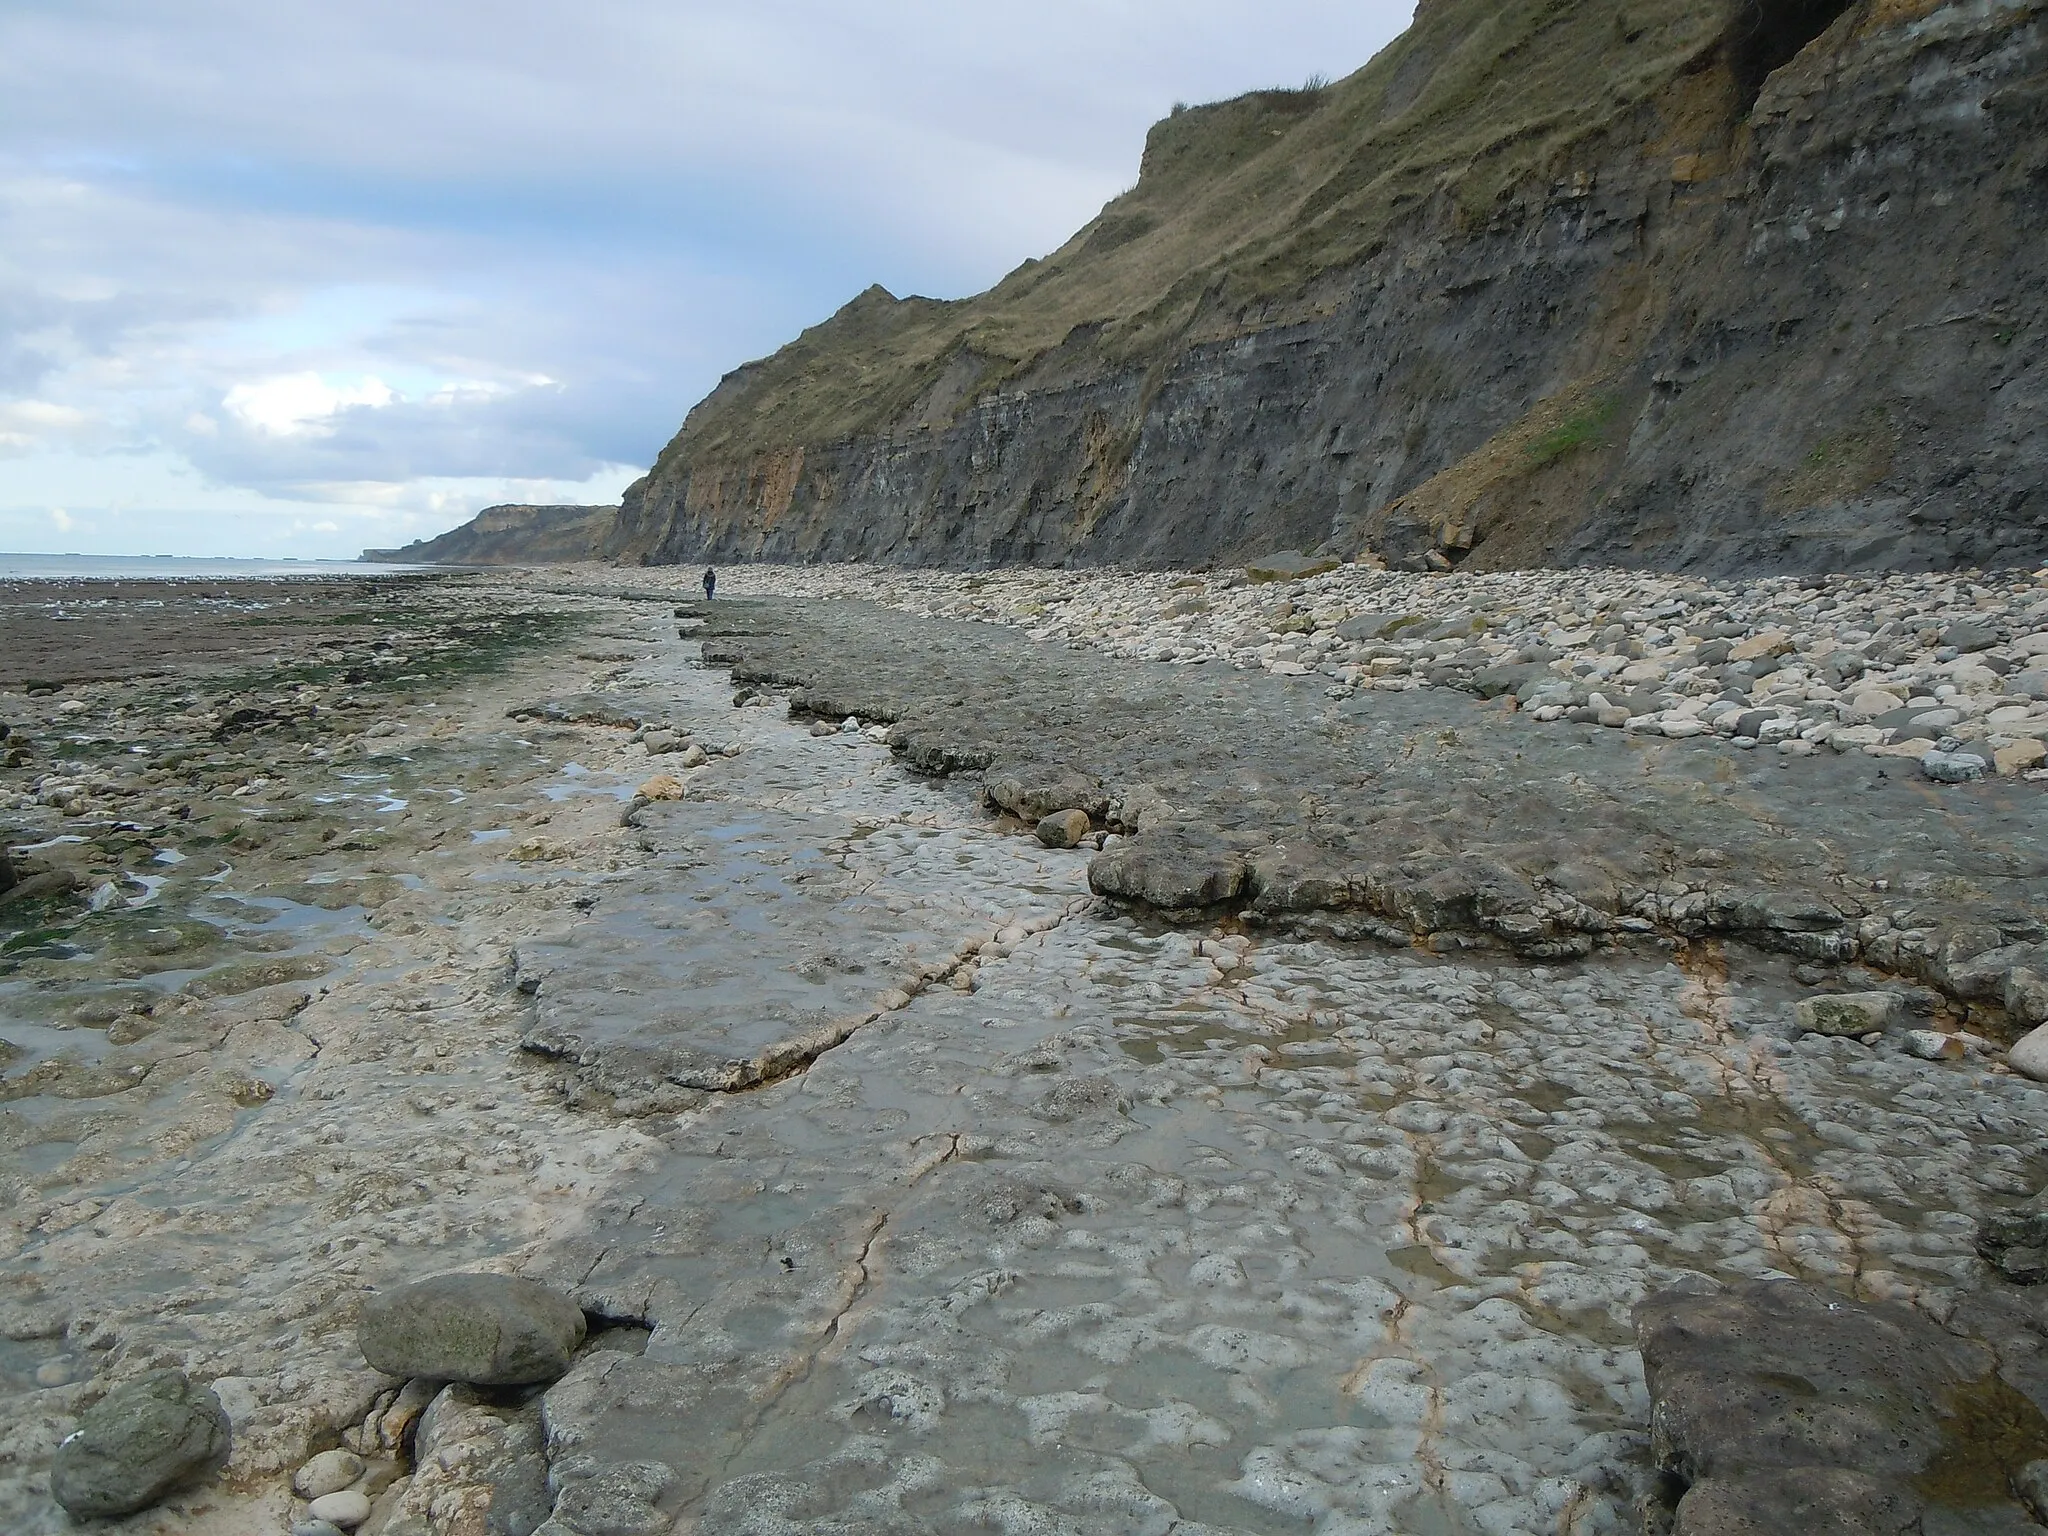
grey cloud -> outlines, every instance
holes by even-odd
[[[646,462],[721,373],[777,344],[874,280],[900,291],[963,294],[1056,244],[1134,174],[1144,126],[1171,104],[1354,67],[1406,19],[1407,6],[1237,0],[1049,0],[1026,11],[935,0],[648,4],[643,0],[316,4],[308,0],[69,0],[0,10],[0,399],[34,396],[91,414],[108,449],[181,452],[220,484],[283,492],[312,483],[513,475],[577,479],[599,463]],[[328,436],[257,434],[219,410],[234,385],[304,370],[409,380],[558,381],[438,406],[418,401],[341,412]]]

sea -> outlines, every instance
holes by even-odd
[[[125,556],[63,554],[24,554],[0,552],[0,580],[179,580],[274,579],[296,577],[352,577],[420,571],[433,567],[345,560],[249,559],[157,555]]]

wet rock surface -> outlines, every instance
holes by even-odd
[[[1928,1526],[1957,1531],[2024,1531],[2032,1517],[2013,1491],[2017,1476],[2048,1449],[2048,1422],[2038,1406],[1999,1377],[1997,1353],[1983,1342],[1954,1336],[1908,1306],[1860,1303],[1791,1281],[1766,1281],[1706,1294],[1686,1292],[1655,1295],[1636,1308],[1635,1326],[1652,1404],[1652,1453],[1687,1489],[1675,1509],[1675,1530],[1706,1536],[1752,1531],[1915,1531]]]
[[[170,1490],[204,1475],[227,1458],[231,1435],[229,1420],[214,1392],[174,1370],[155,1371],[113,1389],[82,1416],[78,1427],[58,1448],[49,1472],[52,1497],[72,1516],[82,1519],[127,1515],[150,1506]]]
[[[1660,1492],[1634,1308],[1671,1287],[1791,1278],[1847,1301],[1901,1307],[1989,1350],[2015,1393],[2048,1402],[2048,1347],[2035,1299],[1979,1255],[1979,1234],[2048,1184],[2048,1089],[2004,1068],[1992,1008],[1968,1020],[1942,991],[1650,919],[1552,959],[1448,920],[1419,935],[1357,907],[1324,910],[1317,786],[1364,759],[1299,679],[1229,672],[1213,694],[1163,693],[1154,667],[1045,647],[975,655],[981,628],[940,627],[970,665],[933,693],[923,624],[852,609],[838,638],[895,658],[861,685],[902,684],[905,712],[789,708],[788,683],[730,680],[653,602],[566,590],[550,595],[580,628],[566,649],[404,694],[271,771],[251,793],[211,792],[275,838],[229,854],[190,838],[145,906],[59,909],[71,955],[31,954],[0,985],[17,1054],[0,1075],[17,1192],[0,1231],[0,1523],[42,1536],[64,1528],[45,1479],[57,1441],[100,1392],[167,1364],[214,1388],[236,1431],[227,1479],[170,1495],[152,1518],[165,1536],[269,1536],[312,1518],[294,1478],[336,1445],[363,1463],[351,1484],[375,1536],[532,1531],[1245,1533],[1634,1532]],[[1431,693],[1388,695],[1438,723],[1382,735],[1390,794],[1450,848],[1457,823],[1420,820],[1425,780],[1489,836],[1488,794],[1669,805],[1729,853],[1697,871],[1759,887],[1842,855],[1765,784],[1727,805],[1586,753],[1465,784],[1527,743],[1472,731]],[[374,1372],[355,1346],[364,1300],[447,1270],[517,1273],[555,1288],[593,1321],[560,1379],[531,1388],[446,1387]],[[1238,897],[1177,918],[1090,890],[1091,865],[1179,828],[1243,873]],[[1953,800],[2017,786],[1914,789],[1911,859],[1943,874],[1926,898],[1984,918],[1981,823]],[[983,782],[998,760],[1098,780],[1106,805],[1078,847],[1050,847]],[[1803,1032],[1800,999],[1877,990],[1954,1049],[1923,1059],[1902,1026],[1866,1038]],[[77,835],[99,860],[111,813],[16,801],[13,846]],[[203,965],[120,976],[136,923],[192,933]],[[190,974],[311,955],[319,975],[185,995]],[[1561,831],[1603,867],[1651,832],[1590,813]],[[1066,705],[1012,739],[1006,695],[1039,710],[1025,661],[1070,685]],[[1472,912],[1510,884],[1418,882],[1413,902]],[[588,692],[636,727],[507,713]],[[1449,729],[1465,748],[1403,768],[1400,741]],[[693,766],[632,736],[650,727],[717,748]],[[750,609],[740,644],[787,644],[788,619]],[[1962,968],[2008,934],[1989,920],[1943,964]],[[1249,896],[1287,883],[1305,910],[1268,917]],[[170,837],[130,833],[145,871]],[[676,798],[635,800],[656,765]],[[1076,757],[1090,718],[1107,751]],[[541,587],[485,586],[494,606]]]

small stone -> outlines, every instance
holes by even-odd
[[[1988,765],[1984,758],[1976,754],[1957,751],[1943,751],[1938,749],[1924,753],[1920,760],[1922,771],[1929,780],[1945,784],[1958,784],[1982,780]]]
[[[1301,579],[1337,569],[1342,562],[1332,557],[1308,556],[1297,550],[1286,550],[1249,563],[1244,569],[1246,577],[1255,583]]]
[[[1050,814],[1037,822],[1036,833],[1039,841],[1048,848],[1069,849],[1076,847],[1091,831],[1091,822],[1086,812],[1078,809],[1070,809]]]
[[[1998,633],[1994,625],[1978,620],[1958,620],[1948,625],[1941,634],[1942,645],[1955,648],[1959,653],[1972,653],[1988,649],[1997,643]]]
[[[2048,1023],[2033,1030],[2010,1048],[2007,1059],[2013,1069],[2036,1081],[2048,1082]]]
[[[671,774],[657,774],[640,785],[636,793],[647,801],[678,801],[683,799],[685,793],[683,784]]]
[[[809,733],[812,737],[817,738],[839,735],[839,728],[829,722],[820,720],[813,723]]]
[[[1840,994],[1800,1000],[1795,1006],[1795,1017],[1805,1032],[1838,1037],[1860,1037],[1871,1032],[1884,1030],[1895,1016],[1900,1002],[1897,995],[1888,991],[1850,994]]]
[[[1867,721],[1904,708],[1906,701],[1893,693],[1877,689],[1866,689],[1853,694],[1849,703],[1850,711]]]
[[[325,1520],[304,1519],[293,1523],[290,1529],[291,1536],[342,1536],[341,1528]]]
[[[701,745],[691,744],[684,752],[681,759],[681,766],[686,769],[701,767],[709,760],[709,755]]]
[[[2041,765],[2048,757],[2048,745],[2037,739],[2026,739],[1993,751],[1993,763],[1999,776],[2014,776]]]
[[[370,1500],[364,1494],[351,1490],[333,1492],[312,1500],[308,1506],[307,1513],[312,1519],[325,1521],[344,1530],[351,1530],[365,1522],[369,1517],[371,1510]]]
[[[1966,1053],[1965,1044],[1959,1037],[1935,1030],[1917,1029],[1907,1032],[1904,1038],[1905,1049],[1912,1055],[1925,1060],[1960,1060]]]
[[[373,1413],[364,1426],[368,1449],[397,1449],[403,1446],[407,1436],[438,1393],[444,1390],[441,1384],[429,1378],[410,1379],[381,1413]]]
[[[160,1370],[116,1388],[83,1415],[79,1428],[59,1445],[50,1471],[51,1491],[57,1502],[79,1519],[124,1515],[140,1510],[225,1460],[230,1448],[231,1426],[216,1394],[175,1370]]]
[[[535,1281],[495,1274],[457,1274],[435,1277],[367,1300],[357,1330],[363,1356],[373,1369],[401,1378],[422,1377],[487,1385],[520,1385],[554,1380],[565,1372],[586,1328],[584,1314],[567,1296]]]
[[[337,1449],[323,1452],[315,1456],[300,1468],[294,1478],[294,1489],[301,1497],[311,1500],[346,1489],[355,1482],[364,1469],[363,1459],[349,1451]]]
[[[2038,1203],[2033,1207],[1987,1217],[1979,1225],[1975,1245],[1980,1257],[2014,1283],[2031,1286],[2048,1280],[2048,1205]]]
[[[1734,644],[1728,654],[1731,661],[1751,661],[1775,654],[1790,647],[1790,638],[1784,631],[1770,629]]]
[[[57,1358],[40,1363],[35,1372],[35,1382],[42,1387],[54,1387],[66,1385],[72,1381],[74,1374],[73,1366],[67,1359]]]

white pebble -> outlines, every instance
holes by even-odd
[[[351,1451],[337,1449],[326,1451],[314,1456],[299,1469],[294,1479],[294,1490],[302,1497],[312,1500],[346,1489],[358,1479],[364,1468],[364,1461]]]
[[[353,1491],[336,1491],[312,1500],[306,1513],[315,1520],[324,1520],[344,1530],[352,1530],[368,1519],[371,1508],[369,1499],[361,1493]]]

